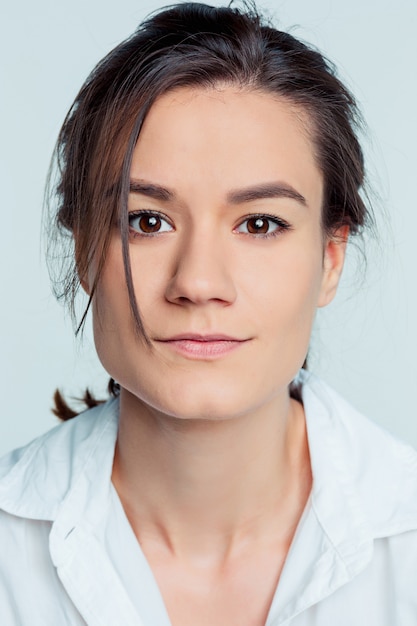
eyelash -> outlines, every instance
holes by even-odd
[[[133,228],[132,223],[134,220],[145,216],[154,217],[161,221],[165,222],[169,226],[171,230],[175,230],[174,229],[167,216],[161,213],[155,211],[145,210],[141,210],[139,211],[135,211],[129,212],[128,218],[129,224],[129,230],[132,237],[150,237],[158,235],[162,232],[169,232],[168,230],[152,232],[145,233]]]
[[[233,230],[233,232],[251,237],[265,239],[278,236],[286,231],[291,230],[291,226],[285,221],[275,216],[262,213],[252,214],[245,217]],[[164,232],[170,232],[175,230],[167,216],[160,212],[144,210],[130,212],[128,217],[130,228],[130,234],[134,237],[150,237],[158,235]],[[170,229],[160,230],[146,233],[132,227],[132,222],[145,216],[153,217],[168,225]],[[268,232],[263,233],[259,232],[245,232],[237,229],[252,220],[262,220],[275,225],[276,229],[269,232],[270,225],[268,225]]]
[[[273,223],[277,228],[271,232],[261,233],[253,233],[238,231],[241,234],[246,235],[252,237],[265,239],[278,236],[284,232],[288,231],[292,228],[289,223],[276,216],[266,214],[262,213],[256,214],[250,214],[240,221],[238,225],[234,230],[235,233],[238,228],[242,226],[246,223],[252,220],[261,220]]]

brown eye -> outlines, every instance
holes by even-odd
[[[235,230],[236,232],[254,236],[265,237],[276,235],[282,232],[290,229],[290,225],[277,217],[266,215],[254,215],[243,220]]]
[[[151,233],[158,232],[161,226],[161,220],[158,216],[152,215],[142,215],[138,220],[138,225],[140,230],[145,233]]]
[[[152,235],[173,230],[172,226],[161,215],[154,213],[143,212],[141,213],[130,213],[129,218],[130,229],[141,235]]]
[[[265,234],[269,231],[270,225],[268,219],[260,217],[252,218],[247,220],[247,232],[251,234]]]

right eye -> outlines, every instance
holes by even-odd
[[[138,212],[129,212],[129,222],[130,228],[134,235],[141,235],[143,236],[159,234],[165,232],[169,232],[174,230],[171,224],[159,213],[140,211]]]

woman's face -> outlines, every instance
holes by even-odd
[[[286,101],[261,92],[247,91],[232,87],[213,89],[182,88],[161,97],[152,107],[135,148],[131,171],[130,218],[130,257],[135,292],[150,346],[137,336],[131,314],[123,266],[120,236],[116,228],[94,302],[94,328],[97,350],[104,367],[133,397],[166,414],[187,418],[222,418],[246,414],[288,394],[288,386],[305,359],[316,309],[332,300],[343,264],[344,244],[324,238],[321,223],[323,180],[315,160],[306,116]]]

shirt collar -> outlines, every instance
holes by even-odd
[[[278,587],[270,610],[267,626],[285,624],[295,616],[332,593],[360,573],[372,558],[374,539],[417,528],[417,455],[413,448],[396,440],[390,435],[355,411],[348,403],[315,376],[302,371],[297,378],[305,410],[313,480],[311,496],[299,524],[283,569]]]
[[[109,488],[118,424],[118,399],[112,399],[56,427],[24,447],[11,452],[0,460],[0,508],[14,515],[31,519],[54,521],[59,511],[69,499],[75,502],[79,498],[80,503],[76,509],[85,504],[84,498],[78,497],[90,487],[96,495],[100,484],[104,490]],[[91,493],[87,499],[91,501]]]

